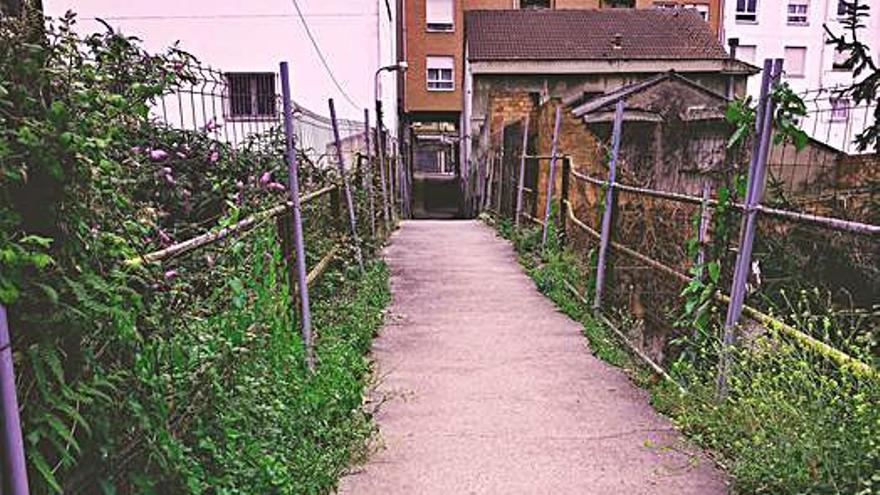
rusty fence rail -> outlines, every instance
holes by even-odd
[[[392,220],[405,205],[405,188],[399,187],[400,201],[391,198],[395,177],[403,181],[405,165],[396,154],[394,141],[370,123],[369,113],[365,109],[363,122],[337,119],[333,101],[328,102],[330,117],[323,117],[296,104],[293,100],[288,63],[282,61],[277,72],[264,73],[256,81],[258,93],[265,97],[247,101],[254,106],[246,108],[236,101],[236,76],[207,68],[194,67],[189,82],[158,99],[150,117],[155,124],[205,136],[236,150],[262,140],[284,139],[288,200],[252,214],[236,222],[157,250],[122,261],[128,267],[147,265],[157,266],[218,244],[225,240],[243,238],[259,227],[274,223],[288,273],[291,292],[290,310],[300,328],[309,373],[316,368],[313,331],[311,327],[309,289],[332,265],[334,260],[353,254],[355,262],[363,269],[363,236],[374,245],[380,245],[394,227]],[[3,447],[0,486],[10,489],[9,495],[27,495],[29,491],[13,364],[12,341],[7,323],[7,309],[0,304],[0,393],[3,401],[0,410],[0,443]],[[307,266],[302,207],[315,204],[326,200],[334,218],[324,224],[312,224],[334,240],[332,244],[311,267]],[[330,183],[304,183],[298,173],[307,165],[335,169],[336,178]],[[79,493],[81,480],[64,489],[72,493]],[[139,442],[135,441],[122,455],[128,459]]]
[[[477,179],[484,181],[486,197],[497,193],[499,187],[516,187],[514,208],[493,206],[485,209],[498,216],[509,219],[515,227],[537,225],[545,245],[548,229],[555,228],[560,242],[569,244],[573,228],[589,237],[595,256],[590,263],[593,300],[588,302],[582,292],[567,283],[567,289],[588,306],[618,334],[617,329],[605,315],[612,305],[603,292],[608,282],[608,270],[645,269],[655,272],[668,281],[660,285],[683,286],[702,276],[693,270],[705,259],[704,247],[712,219],[712,209],[721,205],[722,200],[712,196],[705,186],[701,196],[624,183],[619,178],[618,144],[624,128],[624,102],[621,98],[617,103],[609,137],[612,144],[605,148],[608,177],[598,177],[573,168],[568,158],[573,149],[557,149],[558,130],[552,133],[552,152],[548,157],[527,149],[528,135],[515,136],[523,142],[522,149],[504,149],[505,139],[498,139],[489,153],[477,157],[483,160]],[[757,264],[752,252],[757,241],[770,242],[769,236],[780,234],[759,227],[759,223],[780,222],[808,232],[846,237],[855,247],[876,245],[880,239],[880,225],[850,218],[842,218],[765,204],[765,184],[780,160],[770,152],[773,131],[771,121],[774,110],[770,89],[782,72],[782,60],[767,60],[763,71],[762,96],[759,100],[748,173],[747,195],[740,201],[725,200],[724,205],[741,218],[740,230],[728,252],[737,259],[730,265],[736,269],[721,280],[730,290],[718,288],[712,296],[727,312],[720,348],[716,392],[722,398],[727,392],[728,370],[733,349],[737,342],[735,330],[745,325],[756,325],[785,335],[797,344],[860,376],[878,377],[878,371],[872,363],[835,347],[794,324],[787,323],[769,311],[746,303]],[[673,263],[615,239],[619,194],[635,198],[649,198],[695,208],[693,231],[699,233],[699,257],[687,263]],[[625,337],[622,342],[650,367],[665,377],[671,379],[658,363]],[[621,254],[640,265],[632,267],[608,261],[611,252]],[[600,200],[573,197],[571,191],[591,187]],[[655,296],[676,297],[681,290],[660,291],[653,283],[649,289]],[[511,155],[506,172],[492,172],[505,165],[496,157]],[[558,172],[553,163],[563,156],[561,179],[553,178]],[[510,184],[492,179],[503,174],[510,176]],[[535,127],[533,116],[518,125]],[[558,205],[555,218],[550,215],[552,205]],[[541,160],[549,160],[549,166],[540,167]],[[691,229],[686,223],[672,228]],[[583,213],[592,218],[584,220]]]

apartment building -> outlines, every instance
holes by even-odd
[[[710,25],[716,34],[720,34],[721,22],[721,0],[693,0],[687,1],[661,0],[399,0],[400,31],[398,35],[399,56],[408,63],[409,69],[398,78],[401,135],[410,142],[417,171],[454,174],[463,105],[465,36],[464,23],[465,11],[490,10],[544,9],[566,10],[628,8],[686,8],[696,10]]]
[[[834,97],[833,88],[852,84],[854,80],[852,68],[847,64],[848,54],[836,52],[834,47],[826,44],[825,25],[835,33],[842,32],[841,20],[846,14],[845,2],[840,0],[726,0],[724,8],[723,36],[737,40],[736,57],[740,60],[758,65],[766,58],[784,58],[784,79],[795,91],[805,95],[811,115],[802,125],[815,138],[839,150],[852,152],[852,136],[868,124],[872,108],[863,107],[855,108],[849,99]],[[860,33],[863,41],[870,46],[875,59],[880,59],[880,0],[860,0],[860,4],[870,6],[870,15]],[[757,96],[760,81],[754,77],[749,83],[749,93]]]

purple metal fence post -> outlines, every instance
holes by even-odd
[[[375,200],[374,195],[373,172],[373,159],[371,146],[369,118],[369,110],[364,108],[365,138],[366,155],[367,164],[362,177],[365,185],[365,189],[368,196],[368,209],[370,217],[370,227],[371,237],[375,239],[376,235]]]
[[[775,105],[771,97],[771,87],[780,77],[782,70],[782,59],[765,59],[758,108],[756,116],[756,138],[754,142],[749,169],[747,190],[744,206],[744,217],[742,223],[739,245],[729,303],[724,326],[716,387],[716,397],[721,398],[726,397],[728,390],[728,382],[727,377],[730,365],[730,352],[735,340],[734,330],[740,319],[745,298],[746,283],[750,268],[757,222],[757,209],[762,199],[766,174],[766,166],[772,132],[772,123]]]
[[[555,115],[554,133],[553,133],[547,186],[546,191],[545,206],[543,230],[542,235],[542,250],[546,247],[550,222],[553,192],[555,188],[555,178],[558,142],[561,123],[561,105],[557,105]]]
[[[363,260],[357,228],[356,215],[350,184],[345,168],[345,163],[339,131],[334,102],[332,98],[329,101],[329,108],[336,150],[338,170],[342,181],[344,195],[348,212],[350,230],[354,246],[356,259],[361,270],[364,270]]]
[[[376,100],[376,119],[375,144],[379,161],[378,165],[380,176],[381,189],[383,206],[383,216],[386,235],[390,231],[391,221],[387,179],[385,169],[386,165],[385,163],[384,142],[382,134],[382,113],[381,100]]]
[[[702,266],[706,260],[706,241],[708,234],[708,230],[711,223],[711,210],[709,207],[709,201],[711,198],[711,191],[712,189],[709,177],[704,177],[702,181],[701,190],[702,202],[700,206],[700,219],[697,232],[698,240],[697,266]]]
[[[523,133],[521,158],[520,162],[516,201],[515,218],[515,226],[520,227],[520,218],[522,214],[524,179],[527,152],[528,136],[530,119],[530,115],[526,115]]]
[[[612,151],[609,166],[608,184],[606,188],[599,249],[597,267],[595,294],[593,307],[596,311],[601,308],[606,268],[612,225],[612,218],[614,202],[614,187],[616,179],[616,171],[622,134],[622,129],[624,106],[624,100],[618,100],[616,104],[612,134]]]
[[[0,456],[3,462],[3,470],[0,479],[10,490],[9,495],[25,495],[29,493],[27,473],[14,374],[11,341],[8,327],[6,310],[4,306],[0,303],[0,399],[2,399],[2,407],[0,421],[2,425],[2,439]],[[0,492],[4,488],[0,484]]]
[[[301,211],[299,195],[298,170],[298,160],[296,151],[294,147],[294,131],[292,121],[292,99],[289,76],[288,62],[281,62],[280,69],[282,88],[284,129],[286,138],[286,148],[288,167],[289,190],[292,207],[294,238],[294,248],[297,276],[297,283],[300,293],[302,335],[306,353],[306,361],[309,371],[315,371],[315,360],[311,321],[309,297]]]

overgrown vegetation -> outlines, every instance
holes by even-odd
[[[364,274],[341,262],[319,280],[313,299],[319,365],[314,375],[307,375],[285,258],[275,225],[262,223],[246,234],[159,264],[126,264],[125,260],[231,223],[285,199],[283,141],[276,128],[235,149],[212,138],[210,131],[175,129],[149,116],[155,98],[192,82],[196,59],[176,47],[158,55],[143,51],[138,40],[110,31],[81,38],[73,32],[73,15],[44,26],[40,16],[0,17],[0,301],[8,307],[32,493],[242,493],[327,493],[350,458],[359,456],[372,429],[359,405],[369,366],[364,356],[388,297],[384,266],[372,261]],[[326,198],[305,207],[309,266],[334,243],[345,242]],[[304,161],[300,170],[303,188],[312,189],[335,182],[333,175]]]
[[[508,220],[496,221],[500,234],[511,240],[538,288],[574,319],[582,322],[594,353],[608,362],[629,370],[635,382],[650,389],[655,407],[670,417],[691,439],[708,449],[735,479],[737,493],[762,494],[801,494],[805,493],[868,494],[880,491],[880,382],[875,375],[867,376],[842,368],[816,352],[774,331],[754,336],[737,348],[729,375],[728,397],[722,401],[715,400],[716,367],[720,350],[720,327],[724,306],[713,302],[712,294],[719,281],[721,267],[709,249],[709,262],[693,272],[700,287],[687,290],[672,306],[686,309],[679,353],[666,365],[675,381],[686,386],[687,393],[682,394],[675,383],[658,379],[630,358],[623,345],[608,328],[602,325],[569,287],[573,287],[589,301],[593,286],[592,253],[577,253],[552,241],[546,249],[540,250],[540,228],[514,229]],[[839,327],[847,320],[833,317],[834,307],[817,305],[819,291],[791,294],[791,307],[780,315],[802,330],[851,352],[861,348],[860,357],[870,354],[863,327]],[[723,232],[715,231],[715,240],[725,240]],[[724,219],[730,216],[721,210],[715,218]],[[721,201],[720,209],[730,201]]]

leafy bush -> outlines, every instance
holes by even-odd
[[[856,374],[774,331],[755,337],[736,350],[730,372],[728,398],[718,402],[715,397],[715,373],[719,350],[718,308],[710,304],[705,313],[706,335],[683,339],[683,352],[669,371],[676,381],[687,384],[687,393],[683,395],[675,384],[646,377],[650,370],[640,370],[615,337],[566,286],[585,287],[589,294],[591,270],[584,270],[582,256],[551,243],[550,248],[540,252],[540,229],[514,229],[509,221],[501,219],[497,224],[500,233],[513,242],[523,263],[539,289],[571,317],[582,322],[594,353],[608,362],[629,370],[635,382],[650,388],[655,408],[667,415],[692,439],[709,450],[735,479],[737,493],[772,494],[834,493],[865,495],[880,492],[880,382],[875,375]],[[833,307],[823,306],[817,290],[802,293],[786,308],[779,308],[785,318],[818,337],[834,336],[830,341],[853,354],[867,359],[874,343],[864,338],[862,318],[835,318]]]
[[[274,128],[235,149],[204,132],[175,129],[149,116],[156,98],[193,82],[196,60],[176,47],[158,55],[143,51],[138,40],[110,31],[81,38],[73,33],[73,15],[44,26],[42,17],[0,17],[0,302],[8,306],[32,493],[323,493],[332,488],[339,473],[371,432],[359,405],[368,366],[363,356],[387,298],[384,268],[373,263],[362,277],[347,267],[326,273],[316,289],[314,316],[320,365],[312,377],[306,373],[285,260],[273,225],[260,224],[245,235],[163,263],[133,265],[124,261],[227,224],[285,199],[286,190],[272,178],[286,176],[281,134]],[[330,216],[336,214],[324,199],[305,206],[309,264],[325,254],[330,244],[341,241]],[[304,161],[300,173],[306,188],[333,183],[331,174]]]

